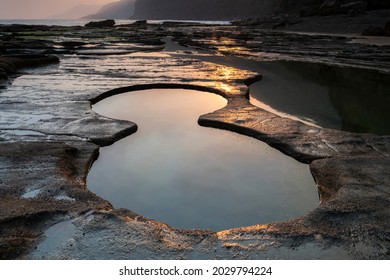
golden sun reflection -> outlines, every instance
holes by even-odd
[[[228,84],[221,82],[219,82],[215,84],[215,87],[220,90],[227,94],[232,94],[234,92],[235,88],[235,87]]]
[[[215,74],[216,75],[222,79],[227,81],[232,80],[232,79],[237,77],[236,72],[234,68],[229,67],[221,65],[217,67]]]
[[[226,93],[227,94],[233,94],[237,89],[235,85],[237,80],[242,80],[248,77],[247,74],[249,74],[245,71],[240,70],[232,67],[222,66],[224,65],[218,65],[216,69],[213,73],[213,77],[210,78],[212,78],[216,81],[215,86],[220,90]]]
[[[215,46],[218,52],[222,54],[239,54],[250,50],[242,46],[239,42],[234,39],[230,38],[222,37],[220,38],[212,38],[209,43],[214,46]]]

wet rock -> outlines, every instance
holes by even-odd
[[[114,123],[109,119],[101,116],[95,115],[96,116],[86,117],[72,122],[61,128],[61,132],[66,133],[70,133],[79,137],[87,138],[91,140],[92,142],[101,146],[105,146],[110,145],[121,139],[134,133],[137,131],[137,125],[131,122],[121,121]]]
[[[258,74],[216,63],[202,61],[179,53],[181,57],[130,57],[64,56],[60,68],[46,69],[36,75],[23,76],[0,93],[0,229],[0,258],[35,258],[78,259],[107,258],[124,259],[171,258],[204,259],[221,258],[263,259],[270,258],[315,258],[330,259],[388,258],[389,215],[388,206],[390,136],[349,133],[309,126],[293,120],[280,117],[251,105],[245,97],[248,91],[247,85],[259,78]],[[105,201],[88,191],[85,185],[85,176],[93,159],[97,157],[97,146],[90,142],[107,145],[133,132],[136,124],[100,117],[92,112],[89,100],[96,102],[102,98],[134,89],[144,89],[156,86],[190,88],[210,91],[226,96],[230,103],[226,108],[201,117],[198,123],[235,131],[262,140],[283,152],[303,162],[309,163],[318,185],[322,201],[319,208],[296,220],[229,230],[218,233],[195,230],[178,230],[129,211],[116,211]],[[255,62],[260,56],[272,59],[284,58],[304,61],[313,60],[326,64],[337,63],[375,69],[389,70],[388,48],[349,44],[344,37],[294,34],[272,31],[256,30],[250,27],[186,25],[174,25],[155,28],[124,27],[120,33],[115,29],[50,29],[50,36],[57,31],[86,42],[107,41],[115,47],[128,43],[140,51],[139,45],[156,41],[170,34],[186,44],[208,52],[223,52],[227,55],[245,57]],[[34,247],[51,225],[68,219],[76,229],[70,238],[78,241],[69,246],[58,246],[47,254],[34,254]],[[30,137],[14,134],[7,138],[3,135],[11,134],[10,129],[35,131],[39,135]],[[15,32],[13,39],[23,38],[23,32]],[[25,27],[18,27],[13,31],[30,30]],[[120,39],[110,41],[113,33]],[[45,34],[37,34],[40,40]]]
[[[132,25],[146,25],[147,24],[147,20],[139,20],[135,21]]]
[[[237,34],[242,34],[244,26],[234,28],[230,27],[228,32],[224,32],[222,27],[206,30],[199,27],[203,32],[203,38],[188,35],[185,31],[178,29],[173,33],[175,41],[184,46],[210,51],[223,50],[224,55],[233,56],[244,56],[249,59],[258,60],[263,60],[256,55],[259,53],[268,53],[271,60],[279,59],[283,60],[282,56],[286,55],[290,55],[306,61],[308,57],[314,58],[318,61],[334,64],[335,60],[342,64],[359,65],[366,67],[369,63],[371,69],[374,65],[368,61],[368,56],[371,61],[376,60],[375,67],[386,71],[390,66],[388,58],[388,52],[382,50],[390,48],[386,46],[347,44],[348,39],[342,36],[332,36],[320,35],[310,36],[303,34],[291,34],[287,36],[284,32],[266,30],[258,32],[252,41],[241,41],[236,38]],[[229,45],[221,49],[219,41],[229,38]],[[353,31],[357,33],[362,31],[361,26]],[[332,23],[335,30],[340,25]],[[218,35],[217,39],[209,40],[206,38],[215,38],[214,35]],[[317,17],[317,19],[326,19],[326,17]],[[191,29],[195,30],[199,28],[194,26]],[[355,19],[355,17],[344,17],[350,19]],[[333,21],[333,16],[328,19]],[[306,43],[310,40],[310,44]]]
[[[286,16],[283,15],[279,16],[272,16],[259,18],[259,17],[255,18],[251,18],[238,20],[231,21],[231,24],[235,26],[258,26],[262,28],[275,28],[279,27],[290,26],[300,22],[300,19],[296,17],[292,16]]]
[[[26,67],[34,67],[51,64],[55,63],[59,63],[59,59],[57,56],[41,55],[20,55],[16,56],[0,56],[0,76],[4,79],[9,75],[17,72],[17,70]]]
[[[198,123],[204,126],[230,130],[236,132],[259,139],[276,148],[286,154],[304,163],[308,163],[322,158],[338,156],[348,156],[352,150],[355,155],[370,155],[377,156],[390,154],[388,147],[383,151],[373,149],[373,146],[383,142],[387,142],[389,138],[385,136],[378,138],[371,135],[364,138],[358,134],[338,131],[329,129],[322,129],[318,131],[307,125],[284,118],[276,116],[264,110],[251,105],[246,99],[237,98],[234,101],[230,101],[226,107],[209,114],[204,115],[199,118]]]
[[[7,79],[8,76],[6,72],[1,66],[1,63],[0,65],[0,80],[4,80]]]
[[[8,58],[14,59],[13,62],[16,66],[17,67],[33,67],[50,64],[57,63],[61,62],[57,56],[49,55],[19,55],[16,57],[10,57]]]
[[[107,210],[111,209],[110,205],[85,189],[85,179],[90,165],[97,155],[97,146],[90,143],[71,142],[67,144],[59,142],[18,142],[14,143],[0,143],[0,160],[1,164],[0,175],[0,228],[0,259],[16,258],[34,246],[34,242],[38,240],[46,227],[63,219],[68,219],[68,213],[83,212],[98,208]],[[54,197],[61,195],[74,198],[72,201],[59,200]],[[24,194],[36,192],[35,196],[28,196]],[[7,168],[7,172],[2,168]]]
[[[109,28],[114,26],[115,25],[115,21],[111,19],[107,19],[109,20],[99,21],[93,21],[86,24],[85,27],[90,28]]]
[[[383,27],[375,26],[370,26],[362,32],[362,35],[365,36],[383,36],[385,35],[385,31]]]
[[[67,42],[62,42],[63,47],[67,49],[73,49],[81,47],[87,44],[85,42],[69,41]]]
[[[16,72],[17,70],[17,68],[14,62],[15,61],[16,63],[17,59],[10,58],[4,57],[0,57],[0,69],[1,69],[3,73],[7,74],[11,74]]]
[[[4,42],[4,47],[6,50],[5,54],[10,55],[17,55],[25,53],[34,54],[39,55],[46,51],[53,49],[53,43],[52,41],[44,40],[37,40],[21,38],[19,37],[25,36],[30,36],[28,35],[24,35],[20,36],[18,35],[9,40]]]

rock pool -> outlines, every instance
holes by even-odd
[[[227,131],[202,127],[197,124],[197,120],[200,115],[225,107],[227,101],[220,96],[210,93],[191,90],[171,89],[154,89],[126,93],[108,98],[94,105],[93,110],[102,115],[117,119],[131,120],[138,124],[138,132],[108,147],[101,148],[99,158],[94,164],[88,176],[87,185],[90,190],[109,201],[117,208],[126,208],[152,219],[158,220],[179,228],[199,228],[217,230],[290,219],[303,215],[318,206],[318,192],[307,165],[302,164],[257,140]]]

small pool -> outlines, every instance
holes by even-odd
[[[315,125],[322,127],[358,133],[371,133],[381,135],[390,135],[390,114],[388,109],[390,102],[390,75],[373,70],[348,67],[326,65],[326,64],[291,61],[276,61],[272,62],[262,62],[258,70],[263,76],[263,80],[250,86],[251,104],[283,116],[286,114]]]
[[[390,135],[390,113],[389,109],[390,99],[390,74],[379,70],[311,62],[295,61],[257,61],[235,57],[217,56],[202,56],[192,55],[194,58],[223,65],[256,72],[262,75],[262,80],[250,85],[250,102],[254,105],[280,116],[303,122],[314,126],[358,133],[370,133],[380,135]]]
[[[228,102],[220,96],[210,93],[191,90],[173,89],[155,89],[131,92],[111,97],[94,105],[93,110],[102,115],[117,119],[129,120],[138,124],[139,130],[134,134],[117,142],[112,146],[100,148],[100,157],[93,165],[87,179],[88,189],[111,202],[115,208],[126,208],[152,219],[167,223],[175,227],[186,228],[211,229],[217,231],[230,228],[291,219],[305,214],[318,206],[319,201],[317,188],[307,165],[302,164],[257,140],[227,131],[202,127],[197,124],[197,120],[200,115],[214,111],[225,106]]]

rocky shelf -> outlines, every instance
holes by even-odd
[[[389,75],[390,47],[354,43],[350,37],[344,36],[303,34],[259,29],[253,26],[152,25],[144,23],[106,28],[27,26],[0,26],[1,51],[0,66],[5,64],[13,56],[18,66],[7,72],[0,91],[0,258],[5,259],[273,259],[388,259],[390,244],[390,213],[387,207],[390,199],[390,136],[352,133],[310,126],[300,122],[280,117],[250,104],[247,98],[249,85],[261,78],[261,74],[203,60],[201,56],[213,55],[242,57],[255,61],[268,60],[292,60],[308,63],[314,62],[351,68],[357,67],[383,75]],[[317,184],[321,201],[319,207],[306,215],[294,220],[227,230],[222,232],[177,229],[125,209],[115,209],[107,202],[90,192],[86,187],[86,176],[91,165],[98,155],[99,146],[108,145],[137,131],[137,124],[102,117],[91,111],[91,104],[109,96],[131,90],[154,87],[202,89],[223,95],[228,101],[227,107],[199,118],[199,124],[230,130],[256,138],[300,161],[308,164]],[[35,68],[24,68],[40,65],[28,62],[34,55],[55,63]],[[181,48],[163,52],[168,37],[179,44]],[[51,241],[48,233],[63,228],[60,241]]]

